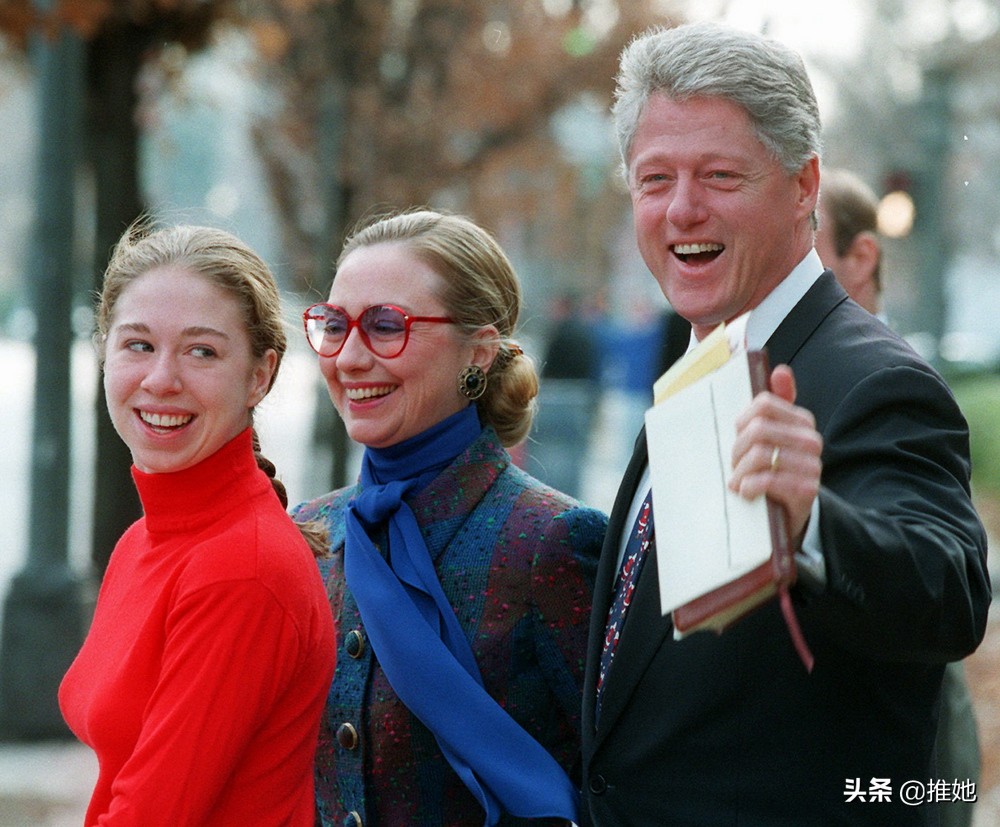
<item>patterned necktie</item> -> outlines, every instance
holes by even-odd
[[[622,563],[616,583],[615,597],[609,610],[597,684],[597,715],[599,716],[603,689],[608,669],[617,647],[626,612],[631,603],[640,569],[649,549],[653,546],[655,533],[652,520],[651,492],[645,496],[627,543]]]

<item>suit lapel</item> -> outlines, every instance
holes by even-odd
[[[646,462],[645,432],[643,428],[636,440],[633,454],[624,474],[613,505],[596,575],[589,633],[583,697],[583,725],[586,733],[594,733],[597,676],[599,669],[608,612],[611,604],[618,567],[617,561],[619,542],[634,494]]]
[[[669,620],[661,616],[654,548],[645,561],[637,583],[634,598],[626,616],[617,651],[606,676],[600,724],[595,737],[597,744],[612,726],[659,647],[661,639],[670,628]],[[643,429],[617,495],[610,520],[597,577],[589,641],[588,669],[585,682],[583,721],[589,732],[594,732],[597,676],[608,614],[617,580],[619,543],[638,484],[647,461],[645,433]]]
[[[815,282],[786,317],[771,336],[766,345],[771,366],[790,363],[801,348],[817,328],[835,307],[847,299],[847,294],[836,280],[832,272],[827,270]]]
[[[434,482],[423,489],[408,503],[416,518],[432,560],[437,564],[446,548],[453,555],[472,554],[478,558],[486,544],[483,536],[470,536],[467,521],[493,489],[497,480],[509,464],[509,457],[491,431],[484,431],[463,454],[444,470]],[[492,505],[492,513],[500,526],[514,506],[514,500]],[[450,496],[440,496],[441,491],[455,492]]]
[[[655,546],[643,564],[631,605],[627,613],[617,649],[606,676],[600,720],[595,739],[597,743],[612,729],[653,659],[661,647],[663,639],[672,631],[671,618],[661,615]]]

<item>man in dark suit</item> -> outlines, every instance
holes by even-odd
[[[972,652],[983,638],[990,596],[984,533],[969,494],[968,428],[944,381],[886,326],[852,302],[812,248],[819,183],[819,110],[801,58],[767,38],[706,23],[650,32],[631,43],[621,58],[615,114],[640,251],[672,307],[691,323],[696,338],[747,312],[746,346],[767,348],[774,368],[769,391],[758,395],[738,423],[730,486],[748,499],[766,495],[783,507],[796,552],[795,610],[815,665],[808,671],[793,645],[776,601],[765,605],[720,634],[699,632],[677,641],[660,611],[656,572],[655,511],[643,503],[649,488],[645,435],[641,433],[615,503],[595,588],[583,705],[583,825],[681,825],[685,827],[936,824],[936,800],[971,793],[935,776],[933,746],[943,666]],[[643,542],[631,546],[634,522]]]

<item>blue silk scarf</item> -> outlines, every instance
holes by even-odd
[[[469,642],[443,590],[414,514],[403,499],[423,489],[475,441],[481,431],[476,407],[471,405],[420,434],[386,449],[366,448],[362,462],[360,493],[347,506],[344,573],[359,608],[372,647],[391,686],[409,710],[432,732],[447,761],[486,811],[486,827],[496,825],[503,811],[522,818],[558,817],[576,821],[578,794],[564,771],[549,753],[499,706],[486,691]],[[389,554],[384,558],[369,536],[387,521]]]

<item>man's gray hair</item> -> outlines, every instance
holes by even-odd
[[[673,28],[657,28],[637,36],[622,52],[613,109],[619,146],[626,175],[637,125],[650,95],[659,94],[680,101],[695,97],[722,98],[745,109],[760,140],[789,174],[799,171],[811,157],[820,155],[821,127],[817,101],[800,54],[773,39],[714,23],[692,23]]]

